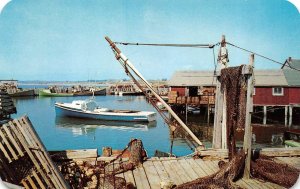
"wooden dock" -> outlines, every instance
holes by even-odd
[[[123,178],[127,181],[125,182],[130,182],[134,184],[137,189],[160,189],[161,187],[160,183],[164,181],[170,181],[177,185],[179,185],[192,180],[210,175],[218,171],[219,169],[218,164],[219,160],[208,160],[188,158],[150,158],[141,165],[132,171],[129,171],[116,175]],[[248,189],[256,189],[263,188],[274,189],[285,188],[273,183],[257,180],[259,179],[240,179],[235,183],[240,187]],[[291,165],[298,168],[300,167],[300,157],[281,157],[276,159],[279,161],[282,161]]]

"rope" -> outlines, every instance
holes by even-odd
[[[145,46],[157,46],[174,47],[183,47],[200,48],[212,48],[216,45],[218,44],[164,44],[148,43],[137,43],[121,42],[113,42],[116,44],[124,45],[128,45]]]
[[[225,43],[229,45],[230,45],[239,49],[250,53],[255,54],[255,55],[268,60],[275,63],[282,65],[284,65],[284,63],[274,60],[265,56],[252,51],[246,49],[235,45],[231,43],[227,42]],[[300,69],[298,69],[289,65],[290,64],[286,64],[286,66],[290,68],[300,72]]]

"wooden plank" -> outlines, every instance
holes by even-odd
[[[285,163],[294,167],[299,168],[300,168],[300,158],[298,157],[277,157],[276,156],[275,161],[277,161],[281,163]]]
[[[55,151],[49,151],[49,154],[54,157],[56,158],[67,159],[78,159],[93,158],[97,158],[98,154],[97,149],[81,149],[79,150],[73,150]]]
[[[205,172],[204,171],[195,161],[193,158],[189,158],[191,159],[187,159],[187,161],[191,166],[193,169],[197,174],[200,178],[203,177],[207,176],[208,174]]]
[[[15,135],[14,139],[15,138],[19,145],[17,146],[16,147],[17,150],[20,156],[24,156],[24,154],[21,146],[23,145],[19,144],[20,143],[17,135],[20,135],[20,133],[15,127],[11,127],[12,126],[10,125],[14,123],[10,122],[7,124],[10,126],[10,128],[14,134]]]
[[[268,182],[266,184],[271,187],[275,189],[285,189],[285,187],[283,187],[274,183]]]
[[[20,142],[30,158],[36,168],[40,173],[45,181],[49,180],[48,179],[42,171],[42,170],[39,164],[32,153],[28,147],[28,145],[25,139],[21,133],[16,134],[17,137]],[[15,125],[11,122],[9,123],[11,128],[17,132],[19,132],[15,127]],[[54,181],[53,184],[55,188],[59,188]],[[51,182],[48,182],[49,186],[51,186],[53,185],[49,183]]]
[[[214,173],[213,169],[212,171],[211,168],[207,166],[205,162],[201,159],[195,159],[195,161],[204,171],[207,175],[210,175]]]
[[[38,183],[41,189],[46,189],[46,188],[43,183],[40,179],[36,172],[35,172],[33,169],[32,174]]]
[[[220,160],[213,160],[212,159],[211,164],[214,168],[214,170],[215,168],[218,172],[219,170],[220,169],[218,164]],[[229,161],[225,161],[223,160],[225,163]]]
[[[21,181],[21,183],[25,188],[26,189],[30,189],[30,188],[24,179]]]
[[[18,158],[18,157],[15,152],[12,148],[10,144],[4,135],[1,129],[0,130],[0,135],[5,144],[11,153],[14,159],[17,160]]]
[[[269,182],[265,182],[265,181],[262,182],[256,179],[251,179],[253,183],[254,181],[257,185],[262,186],[267,189],[274,189],[270,184],[269,186]]]
[[[207,166],[215,173],[219,170],[219,167],[215,165],[213,161],[207,160],[205,161],[204,161]]]
[[[227,149],[227,108],[226,91],[225,89],[222,95],[223,101],[222,110],[221,114],[222,112],[221,128],[222,126],[221,133],[222,131],[221,136],[222,140],[221,143],[222,149]]]
[[[221,89],[220,91],[221,85],[219,79],[221,77],[217,77],[217,85],[216,89],[215,108],[214,127],[213,134],[213,145],[212,143],[213,148],[221,148],[222,146],[222,123],[221,125],[222,120],[223,100],[223,94],[221,94]]]
[[[243,180],[245,179],[240,179],[234,183],[242,188],[247,189],[252,189],[251,185],[250,185]]]
[[[136,169],[138,169],[141,179],[142,179],[143,189],[149,189],[151,188],[149,182],[149,181],[146,174],[144,169],[143,166],[140,166]]]
[[[158,173],[155,168],[152,162],[153,161],[147,161],[143,163],[143,166],[148,179],[150,185],[152,189],[160,189],[160,182],[162,181],[158,174]]]
[[[2,127],[2,129],[3,127],[10,140],[13,144],[20,155],[24,154],[23,153],[21,149],[20,150],[19,146],[15,140],[6,124],[5,123]]]
[[[47,152],[45,147],[41,141],[41,140],[35,130],[34,130],[32,125],[27,116],[20,118],[22,119],[29,130],[35,138],[34,138],[36,142],[37,143],[48,162],[50,166],[55,174],[57,178],[60,182],[61,186],[61,188],[65,188],[65,189],[69,188],[69,186],[66,182],[64,178],[60,172],[59,171],[57,167],[53,162],[50,157],[49,153]]]
[[[254,86],[253,77],[253,73],[249,73],[247,80],[247,92],[246,111],[245,126],[245,130],[243,148],[244,150],[247,155],[246,156],[245,162],[244,175],[243,173],[244,178],[250,178],[250,168],[251,156],[252,134],[251,117],[253,110],[253,90]],[[249,69],[253,68],[254,64],[254,54],[251,54],[250,56]]]
[[[300,147],[291,147],[287,148],[262,148],[260,152],[261,155],[264,155],[274,157],[280,157],[278,156],[285,157],[296,156],[300,156]]]
[[[262,184],[255,181],[253,180],[255,179],[248,179],[244,178],[243,180],[248,184],[251,185],[251,186],[253,189],[257,189],[266,188],[266,186]]]
[[[204,149],[206,150],[202,150],[197,153],[202,157],[207,156],[217,157],[224,158],[228,158],[228,149]]]
[[[184,182],[179,176],[179,174],[178,176],[176,172],[171,166],[171,164],[169,160],[165,160],[167,161],[161,161],[162,164],[170,177],[173,182],[177,185],[184,183]],[[163,160],[166,158],[161,158],[159,159]]]
[[[171,158],[170,162],[173,169],[173,172],[174,170],[179,177],[180,177],[183,182],[184,183],[192,180],[193,179],[189,177],[183,168],[177,160],[172,160]]]
[[[126,172],[124,172],[124,175],[126,182],[131,182],[135,187],[136,185],[135,180],[133,174],[131,170],[130,170]]]
[[[29,182],[31,186],[31,188],[36,189],[38,189],[35,184],[33,180],[32,180],[30,176],[27,176],[26,178]]]
[[[12,160],[7,152],[1,142],[0,143],[0,147],[1,151],[5,154],[4,155],[7,159],[9,163],[13,161]]]
[[[186,159],[178,159],[178,162],[184,170],[187,175],[189,176],[190,180],[194,180],[200,177],[197,174],[190,165],[187,161]]]
[[[161,161],[158,158],[155,160],[156,159],[152,160],[153,165],[155,168],[159,176],[162,181],[167,181],[171,180],[171,179],[164,167]]]
[[[142,178],[138,169],[136,168],[132,171],[133,173],[134,179],[136,184],[136,188],[139,189],[143,189],[143,187]]]

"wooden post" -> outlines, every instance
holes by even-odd
[[[187,124],[188,118],[188,107],[187,98],[189,95],[189,91],[188,87],[185,87],[185,101],[186,105],[185,110],[185,124]]]
[[[188,118],[188,106],[186,102],[185,107],[185,124],[187,124]]]
[[[292,117],[293,111],[293,107],[291,104],[289,107],[289,127],[292,126]]]
[[[263,106],[263,124],[266,125],[267,119],[267,106]]]
[[[213,138],[213,142],[212,147],[216,149],[218,149],[222,148],[222,123],[223,99],[223,95],[221,92],[221,84],[219,80],[219,75],[217,78],[216,94],[215,101],[215,112],[214,123]]]
[[[221,43],[218,55],[218,61],[220,68],[220,70],[224,68],[227,68],[228,66],[229,59],[228,56],[228,51],[226,47],[226,42],[225,35],[222,35],[222,36],[221,40],[220,45]]]
[[[210,105],[209,100],[207,106],[207,110],[208,116],[207,114],[208,118],[207,116],[207,123],[209,127],[210,123]]]
[[[225,35],[222,35],[220,44],[221,44],[219,51],[218,58],[219,68],[220,68],[218,72],[217,73],[217,85],[216,89],[215,108],[214,128],[213,137],[213,143],[212,147],[215,148],[220,148],[227,149],[227,145],[226,134],[227,136],[226,129],[226,101],[225,96],[221,91],[220,75],[223,68],[227,68],[228,66],[229,59],[228,58],[228,51],[226,47],[226,42]]]
[[[245,128],[244,141],[243,148],[246,153],[247,153],[245,162],[244,177],[244,178],[249,179],[250,177],[250,172],[251,152],[251,144],[252,134],[251,119],[251,115],[253,111],[253,90],[254,86],[253,79],[253,72],[254,58],[254,54],[251,54],[250,56],[250,60],[249,67],[252,68],[252,73],[248,75],[247,88],[247,98],[246,111]]]
[[[285,106],[285,126],[289,125],[288,124],[287,113],[288,115],[288,106]]]
[[[226,95],[225,90],[222,96],[223,96],[222,116],[222,125],[221,123],[222,127],[222,149],[227,149],[227,106]]]

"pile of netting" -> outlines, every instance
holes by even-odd
[[[266,156],[260,156],[259,158],[251,162],[251,173],[253,177],[258,178],[262,180],[268,181],[288,188],[292,187],[296,182],[299,177],[299,170],[286,164],[277,162],[270,158]]]
[[[242,177],[244,170],[246,156],[244,151],[242,150],[237,151],[235,140],[236,132],[239,131],[244,130],[246,113],[247,76],[243,74],[242,75],[243,65],[242,66],[223,69],[222,68],[220,80],[221,84],[221,89],[225,96],[227,118],[226,122],[227,126],[227,144],[229,151],[229,162],[226,163],[222,161],[219,162],[220,170],[216,173],[206,177],[200,178],[190,182],[185,183],[176,187],[178,189],[182,189],[221,188],[240,188],[234,182]],[[299,170],[288,165],[276,162],[268,157],[260,156],[259,158],[251,162],[251,176],[262,180],[272,182],[285,187],[292,187],[296,182],[299,176]]]
[[[221,90],[225,96],[227,120],[226,119],[227,131],[227,144],[229,151],[229,158],[230,160],[235,153],[236,148],[235,139],[236,131],[243,130],[245,126],[246,104],[246,89],[247,91],[246,78],[242,73],[243,65],[239,67],[234,67],[223,69],[221,71],[221,75],[220,79],[221,85]]]
[[[137,139],[132,139],[128,144],[121,153],[108,162],[106,161],[97,161],[97,165],[93,165],[88,162],[84,161],[74,161],[64,162],[59,165],[59,169],[68,183],[69,183],[71,188],[76,189],[81,189],[85,188],[94,189],[102,188],[109,189],[133,189],[134,187],[133,183],[129,183],[122,177],[117,175],[130,170],[132,170],[143,162],[146,155],[145,151],[143,147],[142,141]],[[128,153],[129,150],[130,154],[129,158],[125,160],[121,158],[124,153]]]

